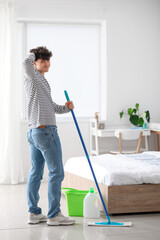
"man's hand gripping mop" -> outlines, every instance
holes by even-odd
[[[98,183],[92,166],[91,163],[86,147],[81,134],[78,123],[77,122],[73,109],[71,109],[71,113],[73,118],[79,135],[84,151],[90,167],[95,183],[102,203],[105,211],[108,222],[88,222],[88,225],[91,226],[96,226],[113,227],[128,227],[132,226],[132,223],[130,222],[120,222],[122,223],[116,222],[111,222],[110,217],[109,215],[103,199]],[[67,101],[70,101],[67,91],[66,90],[64,91]]]

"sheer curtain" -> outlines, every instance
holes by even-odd
[[[22,162],[20,147],[20,95],[20,81],[18,76],[17,51],[17,42],[16,38],[17,34],[17,25],[14,14],[15,12],[15,8],[14,4],[8,3],[1,3],[0,6],[0,184],[17,184],[24,181],[23,173]]]

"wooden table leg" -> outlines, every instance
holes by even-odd
[[[157,151],[159,151],[159,134],[155,134],[157,135]]]
[[[159,130],[155,131],[157,130],[151,130],[151,134],[152,133],[156,134],[157,140],[157,151],[160,151],[159,144],[159,139],[160,131]]]

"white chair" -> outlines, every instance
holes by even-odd
[[[115,131],[115,135],[119,140],[119,151],[110,151],[110,153],[115,154],[133,154],[138,153],[140,152],[140,148],[142,139],[143,131],[142,133],[141,129],[119,129]],[[136,150],[130,149],[132,150],[122,150],[122,140],[128,141],[133,140],[138,140],[137,150],[136,148]]]
[[[160,128],[160,123],[149,123],[148,126],[151,131],[151,133],[156,134],[157,142],[157,151],[160,151],[159,142]]]

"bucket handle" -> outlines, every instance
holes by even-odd
[[[89,190],[79,190],[71,188],[63,187],[60,189],[63,191],[67,190],[77,192],[85,191],[89,192]],[[97,194],[96,190],[94,193]]]
[[[71,188],[64,187],[60,188],[62,189],[62,191],[68,190],[69,191],[77,192],[77,193],[82,191],[86,191],[88,190],[79,190]],[[90,191],[88,191],[88,192],[89,192]]]
[[[63,187],[60,189],[64,190],[68,190],[75,191],[79,192],[79,190],[71,188]]]

